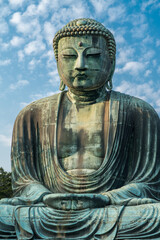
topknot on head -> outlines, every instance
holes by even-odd
[[[107,29],[100,23],[93,19],[85,18],[79,18],[81,19],[76,19],[70,22],[57,32],[53,40],[53,45],[55,57],[58,62],[58,43],[61,38],[69,36],[74,36],[91,35],[95,35],[102,36],[106,39],[108,46],[109,55],[110,59],[115,60],[116,50],[116,45],[115,40],[112,33]]]

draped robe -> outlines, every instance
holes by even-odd
[[[24,202],[24,206],[11,207],[12,209],[16,233],[19,239],[33,239],[43,238],[46,239],[57,236],[72,239],[150,239],[159,239],[160,235],[157,230],[157,225],[160,221],[158,217],[160,210],[159,204],[148,204],[134,211],[135,207],[126,206],[128,202],[134,198],[142,199],[149,198],[160,201],[160,121],[158,115],[150,105],[139,99],[113,91],[109,93],[109,119],[107,125],[108,131],[106,153],[104,160],[100,168],[94,172],[80,178],[72,176],[65,172],[58,161],[57,142],[57,132],[59,121],[59,111],[62,106],[62,101],[66,92],[65,92],[34,102],[21,111],[15,122],[12,141],[12,173],[14,196],[19,198]],[[51,209],[42,203],[43,196],[52,193],[93,193],[107,195],[110,199],[110,205],[103,208],[81,210],[70,213],[68,218],[68,212]],[[5,235],[4,226],[3,218],[0,222],[0,236]],[[127,212],[134,216],[131,220],[131,224],[126,227],[126,223],[128,220]],[[138,222],[141,216],[146,216],[142,222]],[[14,232],[12,225],[8,223],[10,230]],[[121,219],[121,224],[118,224],[119,219]]]

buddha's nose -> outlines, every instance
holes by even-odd
[[[85,56],[84,58],[83,54],[80,54],[77,58],[76,60],[75,67],[76,70],[83,70],[83,71],[87,69],[87,67],[85,63]]]

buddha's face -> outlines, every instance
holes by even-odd
[[[71,37],[65,37],[59,40],[58,47],[58,70],[59,74],[65,85],[66,85],[70,88],[83,91],[87,91],[99,88],[104,85],[108,76],[109,72],[111,66],[107,48],[105,39],[101,36],[83,35],[85,36]]]

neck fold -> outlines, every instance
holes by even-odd
[[[107,92],[106,88],[104,86],[102,87],[101,88],[89,91],[78,91],[74,89],[69,89],[67,93],[68,97],[72,103],[86,104],[90,104],[95,103],[100,101],[106,96]]]

